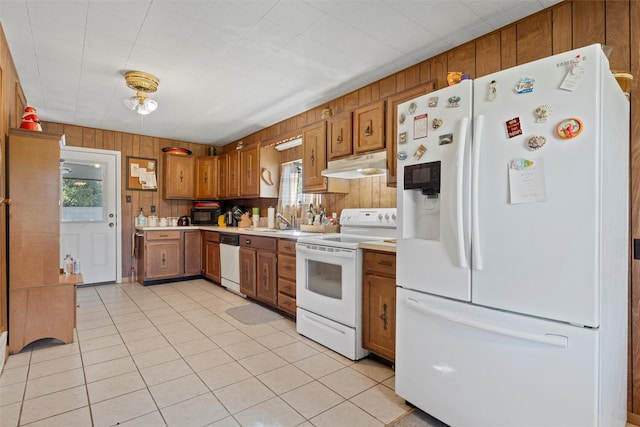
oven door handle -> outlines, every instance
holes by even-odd
[[[304,255],[308,255],[312,257],[324,256],[328,257],[346,259],[344,258],[349,258],[356,259],[356,250],[344,250],[337,248],[333,251],[329,251],[317,250],[309,249],[306,244],[297,244],[296,251],[300,254]]]

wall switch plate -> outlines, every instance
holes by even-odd
[[[125,201],[127,202],[125,203],[130,203],[132,202],[132,198],[131,195],[126,195]]]
[[[151,205],[150,210],[151,213],[155,213],[156,211],[156,207],[155,205]]]

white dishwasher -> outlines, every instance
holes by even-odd
[[[240,278],[239,255],[239,234],[234,234],[220,233],[220,254],[221,282],[222,286],[233,292],[241,295],[239,282]]]

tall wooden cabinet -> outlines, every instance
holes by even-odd
[[[65,343],[72,342],[75,323],[75,286],[71,281],[61,280],[60,273],[61,260],[60,251],[60,135],[48,133],[11,129],[6,148],[7,182],[8,213],[9,341],[9,353],[19,352],[29,343],[42,338],[56,338]]]

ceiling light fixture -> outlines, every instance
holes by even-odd
[[[159,82],[158,78],[148,73],[139,71],[130,71],[125,74],[125,82],[128,87],[136,91],[136,95],[124,100],[125,105],[130,109],[135,111],[141,115],[148,115],[157,109],[158,103],[154,100],[148,98],[148,93],[156,92]]]

